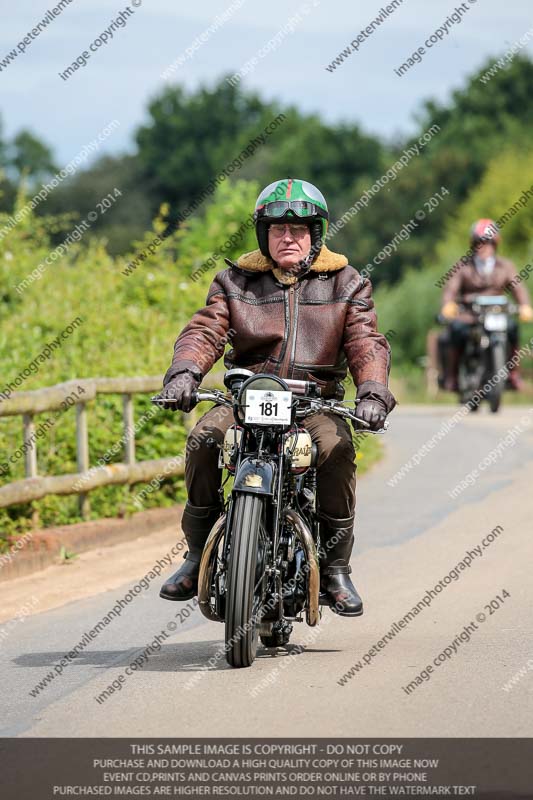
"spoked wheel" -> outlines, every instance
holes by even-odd
[[[475,367],[465,359],[461,359],[458,372],[459,397],[461,405],[468,405],[471,412],[478,412],[482,399],[479,389],[483,384],[483,366],[482,364]]]
[[[225,624],[226,658],[230,666],[238,668],[251,666],[256,656],[258,640],[257,626],[260,621],[266,588],[266,571],[267,537],[265,527],[265,499],[260,495],[244,494],[237,497],[235,501],[228,568],[228,579]]]
[[[498,375],[500,379],[492,385],[487,395],[488,402],[492,413],[497,413],[500,407],[505,384],[506,376],[502,377],[501,372],[505,370],[505,355],[503,343],[496,343],[492,349],[492,376]]]

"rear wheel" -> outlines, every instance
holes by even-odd
[[[464,403],[468,403],[471,412],[475,413],[479,410],[481,400],[476,397],[472,396],[469,400]]]
[[[273,624],[271,633],[260,637],[262,644],[267,648],[273,648],[282,647],[289,643],[290,638],[293,628],[292,624],[286,620],[282,620]]]
[[[251,666],[256,656],[258,640],[257,626],[260,622],[266,587],[266,573],[267,538],[265,527],[265,498],[259,495],[243,494],[236,497],[234,510],[228,569],[228,580],[225,622],[226,659],[230,665],[237,668]]]

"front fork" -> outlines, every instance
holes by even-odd
[[[230,475],[224,481],[218,491],[224,512],[222,531],[219,521],[211,533],[202,558],[199,600],[201,612],[210,619],[223,621],[225,614],[225,584],[231,537],[226,534],[232,530],[235,495],[243,493],[264,494],[271,498],[269,520],[273,555],[269,572],[270,586],[269,590],[278,600],[272,616],[276,619],[282,619],[284,615],[282,565],[277,557],[284,515],[299,532],[299,537],[304,547],[307,565],[307,599],[306,620],[309,625],[316,625],[319,618],[318,597],[320,534],[317,504],[316,467],[312,467],[305,475],[298,476],[294,494],[297,510],[284,511],[284,487],[280,477],[284,470],[283,454],[277,467],[272,461],[259,458],[245,458],[237,464],[234,484],[230,497],[226,500],[224,496],[224,487]],[[211,606],[209,599],[213,580],[217,582],[215,593],[215,608]],[[221,535],[224,537],[222,552],[218,555]],[[297,570],[301,568],[302,564],[296,564]]]

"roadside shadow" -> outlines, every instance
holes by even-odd
[[[225,657],[224,642],[219,640],[207,640],[205,641],[178,643],[168,643],[150,653],[147,660],[135,671],[176,672],[218,671],[233,668],[228,665]],[[89,650],[81,652],[60,670],[55,668],[67,654],[63,651],[44,651],[21,654],[13,658],[13,663],[22,668],[46,668],[57,675],[73,667],[93,667],[102,668],[130,666],[146,649],[146,644],[122,650]],[[257,661],[283,660],[288,657],[296,658],[305,655],[321,654],[340,651],[335,649],[306,648],[297,644],[289,644],[281,648],[268,649],[259,644],[256,657]]]

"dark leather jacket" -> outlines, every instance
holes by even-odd
[[[488,275],[482,275],[477,271],[472,258],[456,264],[453,273],[449,279],[443,292],[443,303],[451,301],[462,302],[471,302],[477,295],[503,295],[510,289],[518,305],[529,305],[530,301],[528,291],[518,277],[516,268],[512,261],[498,256],[495,265],[493,272]]]
[[[348,367],[358,389],[358,397],[379,399],[390,412],[396,403],[387,386],[390,367],[390,349],[387,339],[376,330],[376,316],[370,282],[349,265],[345,256],[331,252],[324,246],[309,270],[303,274],[290,276],[257,250],[241,256],[236,263],[226,260],[229,267],[216,275],[209,290],[205,307],[196,312],[176,340],[172,363],[165,376],[165,384],[179,373],[188,370],[201,379],[222,355],[228,341],[232,347],[225,355],[224,364],[227,369],[238,366],[257,372],[269,372],[279,376],[316,381],[322,390],[322,396],[342,399],[344,392],[341,382],[346,376]]]

